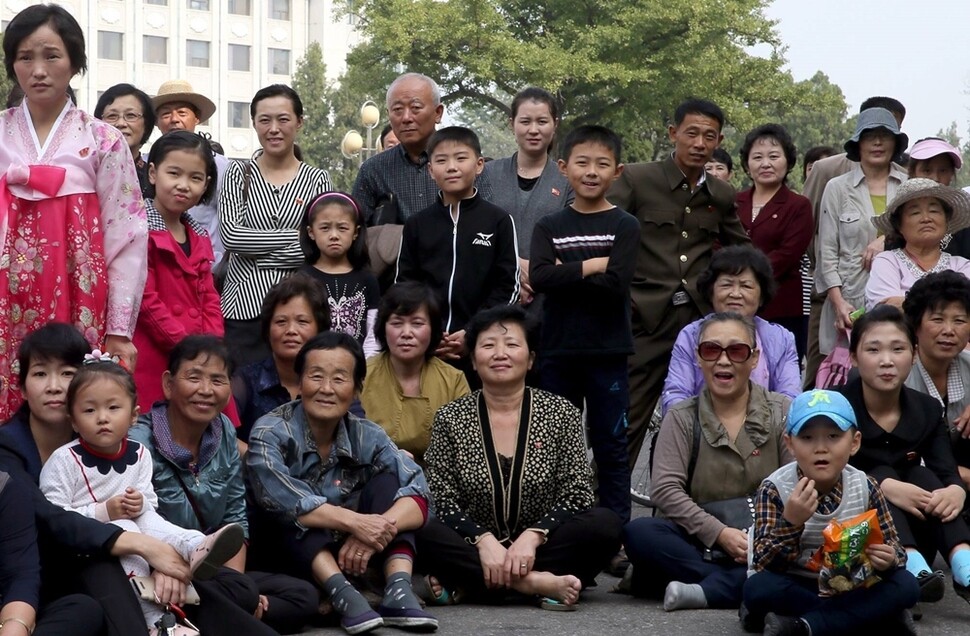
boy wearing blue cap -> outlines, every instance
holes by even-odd
[[[763,481],[757,495],[750,568],[755,572],[746,580],[743,596],[748,613],[746,625],[764,620],[764,634],[773,636],[848,633],[855,629],[889,629],[891,633],[915,633],[909,608],[916,604],[920,592],[915,578],[904,569],[906,554],[898,539],[884,496],[876,482],[848,464],[849,457],[859,450],[861,440],[853,410],[847,399],[837,392],[817,390],[801,394],[792,402],[784,438],[796,461],[780,468]],[[870,587],[861,587],[829,597],[819,597],[818,573],[809,568],[809,561],[823,544],[823,531],[831,520],[847,520],[871,509],[875,510],[885,543],[867,546],[866,553],[882,581]]]

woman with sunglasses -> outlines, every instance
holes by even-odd
[[[666,413],[654,446],[650,496],[660,515],[635,519],[624,529],[624,543],[632,566],[631,591],[636,596],[663,599],[664,610],[709,608],[722,609],[739,607],[747,568],[748,538],[745,530],[729,526],[701,506],[745,497],[753,493],[765,477],[792,458],[782,439],[785,418],[791,401],[787,396],[771,392],[750,380],[760,358],[753,321],[735,311],[706,316],[700,326],[694,357],[703,374],[704,386],[699,395],[679,403]]]
[[[772,300],[776,286],[769,258],[757,248],[749,246],[731,246],[715,252],[708,267],[698,278],[698,291],[708,299],[715,312],[735,312],[753,322],[756,336],[754,346],[760,352],[750,378],[754,383],[793,398],[801,392],[800,367],[793,334],[782,326],[760,318],[756,314]],[[704,318],[689,324],[679,334],[674,346],[661,399],[664,415],[677,403],[697,395],[706,384],[704,376],[696,363],[696,354],[700,328]]]

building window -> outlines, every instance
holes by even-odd
[[[228,0],[228,14],[249,16],[252,12],[251,7],[251,0]]]
[[[205,11],[209,11],[210,7],[210,0],[188,0],[188,8],[194,10]]]
[[[268,11],[270,19],[283,20],[290,20],[290,0],[268,0]]]
[[[158,5],[167,6],[168,4],[168,0],[145,0],[145,4],[152,5]]]
[[[250,104],[246,102],[238,102],[228,101],[228,126],[232,128],[248,128],[250,125],[250,117],[249,112]]]
[[[269,48],[268,51],[268,73],[282,75],[290,75],[290,50]]]
[[[246,45],[228,44],[228,66],[230,71],[250,71],[250,55],[251,47]]]
[[[168,64],[167,56],[168,52],[167,47],[168,43],[168,39],[164,37],[145,35],[143,38],[143,62],[147,63],[162,64]]]
[[[123,60],[123,33],[104,31],[98,31],[98,56],[100,59],[115,60]]]
[[[206,41],[186,40],[186,62],[188,66],[206,68],[210,67],[210,43]]]

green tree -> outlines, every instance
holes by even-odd
[[[6,71],[0,70],[0,100],[5,101],[13,88],[17,82],[7,77]],[[0,51],[0,69],[5,68],[5,56],[1,48]],[[0,40],[2,40],[3,33],[0,31]]]
[[[970,130],[968,130],[968,141],[965,143],[961,143],[961,139],[958,133],[958,125],[954,120],[946,130],[940,129],[936,136],[946,141],[961,152],[964,169],[957,172],[954,181],[951,185],[962,188],[970,185],[970,177],[967,176],[967,166],[970,165]],[[915,143],[915,139],[910,142]]]
[[[507,96],[529,85],[544,86],[561,100],[564,128],[594,122],[609,126],[624,135],[624,162],[657,159],[670,150],[665,129],[677,104],[690,95],[712,99],[724,109],[732,129],[739,132],[797,109],[807,112],[844,109],[844,99],[834,91],[811,91],[799,87],[784,67],[783,49],[772,24],[762,13],[769,0],[721,0],[712,3],[689,0],[360,0],[343,1],[343,10],[353,12],[366,39],[354,51],[348,63],[381,68],[397,67],[428,74],[441,84],[446,104],[471,101],[507,119],[509,113]],[[756,45],[769,51],[763,58],[748,52]]]

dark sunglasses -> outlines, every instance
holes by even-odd
[[[698,356],[705,361],[717,361],[721,356],[725,351],[730,362],[739,363],[744,362],[750,359],[753,353],[752,347],[744,343],[736,343],[723,347],[716,342],[708,341],[699,343],[697,350]]]

